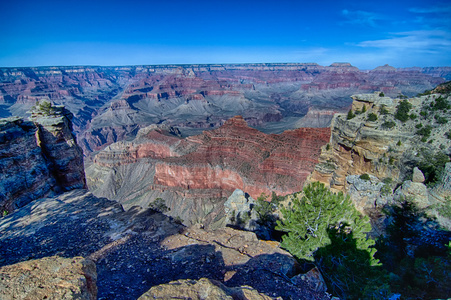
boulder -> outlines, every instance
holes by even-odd
[[[362,179],[359,175],[350,175],[346,177],[347,185],[347,192],[349,195],[351,200],[354,204],[357,209],[362,212],[367,212],[375,208],[382,207],[386,204],[391,202],[393,198],[391,194],[383,191],[387,189],[385,184],[376,177],[372,175],[369,175],[369,180]]]
[[[425,178],[422,172],[416,166],[413,170],[413,174],[412,181],[418,183],[423,183],[425,180]]]
[[[429,195],[427,187],[423,183],[415,182],[408,180],[403,183],[394,193],[394,198],[402,201],[404,199],[410,199],[419,209],[423,209],[428,207],[432,204],[429,200]]]
[[[6,266],[0,268],[0,299],[69,299],[92,300],[97,299],[97,290],[96,281],[97,279],[96,266],[93,261],[82,257],[64,258],[57,256],[52,256],[39,259],[31,260]]]
[[[201,300],[208,299],[229,300],[236,299],[259,300],[266,300],[275,299],[259,292],[252,288],[247,286],[232,288],[227,287],[218,281],[212,280],[206,278],[202,278],[198,280],[192,280],[188,279],[184,280],[179,280],[153,287],[147,292],[137,299],[139,300],[154,299],[184,299]],[[276,299],[283,299],[279,297]]]
[[[327,288],[327,286],[325,282],[321,273],[317,267],[315,267],[312,269],[304,274],[300,274],[293,277],[291,280],[295,283],[299,284],[299,281],[305,282],[314,290],[318,292],[326,292]]]

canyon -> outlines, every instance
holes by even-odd
[[[319,180],[336,192],[345,192],[359,211],[371,217],[374,235],[383,234],[389,220],[383,215],[384,209],[406,198],[437,219],[440,229],[431,228],[408,243],[415,245],[433,243],[437,250],[449,240],[450,219],[439,212],[437,207],[448,204],[451,196],[451,135],[450,110],[439,106],[451,102],[449,95],[428,94],[412,97],[450,78],[451,68],[421,68],[397,69],[386,65],[369,71],[362,71],[345,62],[326,67],[310,64],[192,65],[172,66],[0,68],[0,116],[8,118],[0,120],[0,244],[0,297],[59,297],[63,295],[88,299],[138,299],[199,294],[228,299],[273,299],[331,299],[318,268],[307,270],[277,242],[257,239],[258,224],[257,199],[261,194],[287,195],[286,203],[301,191],[305,183]],[[434,161],[439,153],[446,158],[434,184],[430,184],[431,175],[424,167],[425,162]],[[407,121],[396,119],[397,109],[404,100],[411,104]],[[427,135],[419,129],[424,127],[430,129]],[[11,115],[29,116],[29,120]]]
[[[0,126],[2,202],[3,215],[0,219],[0,297],[6,299],[129,299],[168,298],[183,295],[203,295],[225,299],[293,299],[330,299],[318,270],[303,273],[296,259],[280,248],[278,242],[258,240],[254,233],[225,227],[214,230],[206,229],[199,225],[188,228],[175,219],[150,208],[135,206],[126,210],[118,202],[95,196],[85,189],[81,150],[75,142],[71,123],[72,115],[63,107],[41,101],[31,112],[31,122],[17,117],[1,119]],[[121,160],[103,157],[106,161],[122,164],[149,157],[162,158],[186,151],[188,145],[201,148],[200,139],[215,139],[215,133],[211,131],[191,141],[166,135],[154,126],[138,133],[154,144],[131,144],[135,149],[119,153]],[[237,117],[227,122],[221,130],[228,132],[227,125],[235,139],[240,128],[262,136],[266,135],[248,127],[242,118]],[[289,140],[294,131],[283,138]],[[228,141],[219,137],[219,144]],[[273,152],[278,153],[276,144]]]
[[[329,66],[322,66],[312,63],[288,63],[284,64],[230,64],[100,67],[93,66],[60,67],[0,68],[0,117],[17,116],[26,116],[29,109],[40,99],[45,98],[56,104],[62,104],[74,114],[73,124],[78,141],[86,156],[85,160],[89,164],[93,153],[112,143],[134,137],[139,129],[154,124],[162,124],[178,128],[183,136],[200,134],[204,130],[216,128],[235,115],[242,115],[249,125],[266,133],[280,133],[285,130],[303,127],[328,127],[334,113],[347,111],[351,103],[350,96],[354,94],[382,91],[389,96],[405,95],[412,96],[451,78],[451,67],[397,69],[386,65],[372,70],[360,70],[348,63],[335,63]]]
[[[137,129],[135,138],[112,143],[94,156],[84,176],[82,160],[83,152],[76,142],[72,125],[73,115],[65,107],[42,100],[30,109],[30,120],[12,117],[0,121],[0,157],[3,216],[0,220],[0,287],[2,297],[59,297],[63,295],[85,299],[139,299],[199,294],[228,299],[269,299],[279,297],[286,299],[331,299],[320,271],[315,268],[306,273],[292,256],[281,248],[279,242],[259,240],[255,233],[229,228],[227,221],[248,209],[250,218],[256,217],[254,200],[263,192],[289,195],[302,190],[303,183],[320,180],[335,190],[347,193],[357,208],[372,217],[375,233],[384,226],[372,213],[410,196],[417,205],[433,215],[437,204],[446,204],[451,194],[451,163],[446,163],[434,186],[426,186],[421,162],[442,151],[449,158],[451,148],[449,116],[449,110],[439,108],[451,100],[434,93],[412,98],[392,98],[379,92],[371,94],[357,94],[352,97],[351,111],[355,115],[335,114],[331,122],[331,128],[300,128],[269,134],[250,127],[244,116],[234,116],[224,121],[220,127],[185,137],[179,128],[165,124],[154,124]],[[432,242],[437,249],[449,241],[449,232],[429,228],[426,233],[408,242],[414,245]],[[408,121],[400,121],[395,117],[397,108],[404,100],[412,104]],[[162,198],[169,209],[164,215],[151,204]],[[437,220],[443,228],[451,228],[449,218],[437,214]],[[311,118],[320,119],[329,112],[310,109]],[[423,136],[416,130],[424,126],[430,128],[428,137]],[[86,183],[93,192],[86,191]]]
[[[321,146],[330,140],[330,128],[302,128],[286,131],[280,134],[266,134],[248,126],[242,115],[228,120],[219,128],[204,132],[199,135],[182,138],[170,134],[170,128],[154,125],[140,130],[134,140],[114,143],[98,153],[93,162],[86,170],[87,182],[90,189],[96,196],[117,200],[127,208],[137,205],[147,207],[157,198],[163,199],[170,210],[167,214],[182,218],[186,225],[202,222],[206,225],[220,221],[222,217],[223,204],[236,188],[243,190],[256,200],[262,193],[269,195],[273,192],[279,195],[290,194],[301,190],[304,182],[318,161]]]

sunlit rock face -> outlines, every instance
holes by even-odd
[[[174,215],[182,216],[184,220],[206,219],[212,223],[222,212],[222,203],[238,188],[245,191],[255,198],[261,194],[274,192],[281,195],[297,192],[302,188],[303,183],[315,166],[321,148],[330,138],[329,128],[303,128],[287,131],[280,134],[266,134],[248,126],[241,115],[227,120],[224,125],[217,129],[183,139],[168,134],[168,130],[160,129],[156,126],[142,130],[134,141],[114,143],[99,153],[94,160],[94,164],[87,169],[88,184],[95,194],[118,200],[128,207],[137,204],[145,207],[157,197],[165,199]]]
[[[327,146],[323,146],[319,161],[307,181],[321,181],[334,190],[348,193],[356,206],[360,211],[370,214],[373,209],[379,210],[386,205],[407,198],[412,200],[420,209],[427,209],[433,214],[433,208],[447,202],[450,194],[449,183],[450,162],[446,166],[432,185],[424,183],[425,177],[418,168],[426,161],[432,161],[436,154],[451,155],[451,141],[445,133],[451,131],[451,124],[440,119],[449,120],[450,114],[448,109],[430,111],[436,100],[441,97],[449,102],[451,97],[445,95],[435,94],[405,99],[387,97],[381,93],[377,92],[372,94],[359,94],[353,96],[352,110],[356,115],[350,118],[345,114],[335,114],[331,124],[331,137]],[[397,107],[404,100],[412,105],[407,120],[403,122],[395,118]],[[429,128],[430,132],[427,138],[421,135],[420,128]]]
[[[420,68],[398,69],[388,66],[382,66],[370,71],[360,70],[348,63],[335,63],[329,66],[321,66],[317,64],[287,64],[176,65],[113,67],[56,67],[0,68],[0,118],[13,115],[24,116],[35,102],[45,97],[57,104],[64,104],[74,115],[74,128],[80,145],[87,156],[115,142],[135,137],[139,129],[156,123],[180,127],[184,136],[200,134],[202,130],[217,128],[223,125],[226,120],[236,115],[242,115],[248,124],[267,133],[280,133],[286,130],[305,126],[312,127],[328,127],[334,112],[345,112],[351,103],[349,96],[353,94],[382,91],[389,96],[395,96],[401,93],[412,96],[431,88],[451,77],[451,68]],[[333,113],[316,113],[329,111]]]
[[[62,106],[53,106],[51,114],[45,114],[36,110],[32,111],[31,121],[27,121],[17,117],[12,117],[0,120],[0,208],[4,211],[11,211],[41,197],[52,195],[73,189],[86,188],[82,151],[75,141],[75,137],[72,132],[71,113]]]

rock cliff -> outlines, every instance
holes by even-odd
[[[180,217],[188,224],[198,222],[212,223],[220,215],[221,205],[238,187],[256,198],[262,193],[270,194],[274,191],[281,196],[301,190],[303,183],[312,170],[317,161],[321,146],[329,140],[329,128],[301,128],[284,132],[280,134],[266,134],[249,127],[242,117],[234,117],[217,129],[183,139],[166,134],[155,126],[140,131],[134,141],[117,143],[110,146],[96,156],[93,164],[87,170],[88,185],[96,195],[118,200],[126,206],[139,205],[146,207],[158,197],[163,198],[171,210],[169,214]]]
[[[451,68],[423,68],[397,69],[387,66],[368,71],[360,70],[347,63],[336,63],[329,66],[321,66],[317,64],[260,64],[135,66],[123,67],[60,67],[0,68],[0,118],[14,115],[25,116],[27,111],[39,100],[45,97],[54,103],[65,105],[75,116],[73,122],[80,144],[86,155],[102,149],[109,144],[135,136],[138,130],[151,124],[163,124],[180,127],[184,136],[199,134],[202,130],[216,128],[235,115],[242,115],[249,125],[270,133],[279,133],[285,130],[297,128],[297,122],[311,110],[328,110],[344,112],[350,104],[349,95],[380,90],[391,96],[401,93],[411,96],[435,86],[451,75]],[[315,116],[315,126],[327,126],[331,117],[325,114]]]
[[[375,208],[380,208],[397,197],[412,197],[421,209],[446,202],[446,196],[434,197],[434,191],[443,191],[442,186],[446,185],[449,170],[445,168],[443,178],[432,188],[427,188],[419,168],[431,173],[426,165],[432,164],[441,157],[443,161],[449,160],[451,149],[451,141],[447,135],[451,128],[449,111],[446,107],[451,99],[447,95],[433,94],[409,99],[384,97],[383,93],[377,92],[373,94],[364,94],[354,95],[351,113],[334,115],[331,126],[331,136],[329,144],[323,146],[319,161],[309,179],[311,181],[320,181],[337,191],[349,192],[358,209],[367,213]],[[404,113],[405,119],[401,121],[398,112],[401,102],[407,103],[408,111]],[[399,186],[398,191],[392,190]]]
[[[59,193],[73,189],[86,187],[83,162],[83,154],[81,148],[76,143],[72,130],[71,120],[72,114],[61,106],[51,106],[49,102],[44,102],[49,111],[42,111],[40,105],[33,111],[31,121],[27,121],[17,117],[12,117],[0,120],[0,209],[5,213],[20,207],[38,198]]]

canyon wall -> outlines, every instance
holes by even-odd
[[[0,120],[0,210],[9,212],[39,198],[78,188],[86,188],[83,161],[83,154],[81,149],[76,143],[72,130],[71,120],[72,114],[62,106],[52,106],[51,111],[45,112],[36,107],[32,112],[31,122],[14,116]]]
[[[0,68],[0,117],[15,115],[24,116],[37,100],[47,98],[53,103],[65,105],[74,115],[74,128],[80,145],[90,160],[90,153],[95,152],[114,142],[134,137],[140,129],[152,124],[162,124],[178,127],[184,136],[200,134],[204,130],[217,128],[234,115],[242,115],[249,125],[267,133],[278,133],[303,126],[315,117],[315,122],[310,122],[311,126],[328,126],[332,116],[326,112],[314,115],[314,111],[345,112],[351,103],[349,98],[352,94],[382,91],[389,96],[396,96],[400,93],[411,96],[434,87],[451,76],[451,68],[423,68],[397,69],[387,65],[369,71],[361,70],[346,63],[335,63],[329,66],[321,66],[317,64],[257,64],[177,65],[113,67],[56,67]]]
[[[358,209],[367,213],[380,208],[394,200],[409,197],[415,200],[418,207],[431,209],[447,202],[446,198],[450,196],[449,185],[449,174],[451,165],[444,168],[441,164],[449,160],[451,153],[451,141],[449,133],[451,129],[449,107],[451,99],[448,95],[432,94],[411,98],[391,98],[377,92],[373,94],[362,94],[354,95],[351,111],[354,115],[336,114],[332,120],[330,142],[323,146],[319,160],[308,180],[323,182],[333,190],[348,193]],[[405,114],[406,118],[402,121],[396,117],[401,102],[412,105]],[[424,177],[420,170],[421,168],[430,179]]]
[[[266,134],[248,126],[243,117],[237,116],[226,121],[220,128],[182,139],[169,134],[169,130],[154,125],[139,132],[136,139],[130,142],[119,142],[111,145],[96,155],[94,162],[87,170],[88,185],[94,194],[117,200],[127,207],[135,205],[147,206],[157,198],[162,197],[171,210],[169,214],[180,217],[188,223],[194,223],[201,220],[207,223],[213,222],[223,208],[222,204],[237,188],[245,191],[256,199],[261,193],[285,195],[301,190],[303,183],[315,166],[321,148],[330,138],[329,128],[302,128],[286,131],[280,134]]]

